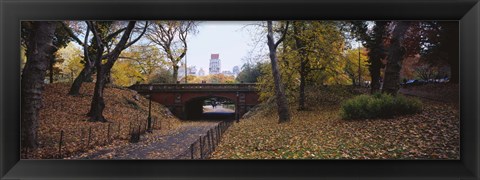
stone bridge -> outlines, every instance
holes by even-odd
[[[259,96],[256,87],[257,84],[252,83],[230,84],[209,84],[203,83],[201,84],[137,84],[130,87],[130,89],[134,90],[143,95],[151,95],[152,100],[168,107],[173,114],[182,119],[194,119],[202,116],[203,110],[203,101],[210,98],[225,98],[235,103],[235,116],[240,117],[247,112],[254,106],[258,104],[258,100]]]

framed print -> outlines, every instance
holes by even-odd
[[[0,173],[2,179],[86,179],[90,178],[163,179],[376,179],[476,179],[480,178],[479,119],[479,86],[480,4],[478,0],[404,1],[249,1],[132,1],[128,0],[108,1],[13,1],[0,1],[1,34],[0,89],[1,134]]]

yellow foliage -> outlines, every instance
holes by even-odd
[[[60,70],[61,68],[61,73],[67,77],[73,82],[73,81],[79,74],[83,68],[84,66],[82,62],[83,58],[82,59],[83,53],[83,52],[80,47],[72,42],[71,41],[68,45],[58,50],[56,54],[56,57],[63,60],[63,61],[59,66]]]
[[[144,77],[130,62],[126,61],[117,61],[112,68],[111,73],[111,77],[114,85],[115,84],[121,86],[130,86],[136,83],[136,82],[143,81]]]
[[[233,76],[227,76],[223,74],[213,74],[215,75],[199,76],[188,76],[188,83],[200,83],[204,82],[209,83],[235,83],[235,77]],[[179,82],[184,82],[184,79],[183,79]]]

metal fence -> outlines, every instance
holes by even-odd
[[[203,135],[199,136],[199,138],[189,146],[186,150],[176,157],[173,159],[208,159],[210,158],[212,153],[213,153],[220,142],[221,138],[226,130],[232,125],[234,121],[222,121],[216,126],[207,131],[207,133]]]

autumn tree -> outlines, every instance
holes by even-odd
[[[172,77],[173,81],[177,81],[178,77],[179,62],[181,61],[186,54],[188,48],[187,43],[187,37],[192,33],[196,33],[196,29],[197,23],[193,21],[153,21],[151,28],[148,29],[147,38],[154,43],[162,48],[168,59],[170,60],[173,71],[173,75]]]
[[[278,45],[283,41],[286,35],[288,28],[289,23],[288,20],[285,24],[285,26],[280,38],[275,42],[273,29],[273,25],[272,21],[267,21],[267,44],[269,48],[269,54],[271,62],[272,74],[274,79],[277,108],[278,108],[279,123],[289,122],[291,118],[290,116],[290,112],[288,107],[288,103],[287,99],[285,95],[283,84],[281,80],[279,67],[277,63],[278,61],[276,53]]]
[[[366,54],[365,49],[359,48],[355,49],[350,49],[345,52],[345,60],[344,71],[348,76],[351,79],[352,85],[355,85],[363,83],[357,81],[360,79],[366,80],[371,78],[367,75],[368,60],[368,56],[366,56]]]
[[[257,82],[257,78],[262,74],[261,70],[261,66],[265,63],[257,62],[258,63],[254,64],[247,63],[243,65],[241,70],[239,74],[237,76],[235,80],[238,82],[252,83],[256,83]]]
[[[344,46],[344,39],[341,30],[342,23],[331,21],[294,21],[293,23],[292,35],[284,43],[284,55],[288,57],[286,58],[294,60],[289,65],[293,65],[298,70],[299,78],[298,96],[299,110],[305,110],[305,103],[306,99],[305,94],[305,87],[307,86],[307,82],[314,82],[316,77],[319,77],[327,71],[335,71],[339,73],[342,71],[340,67],[335,65],[340,60]]]
[[[38,120],[39,110],[41,106],[41,95],[43,91],[45,75],[51,59],[52,59],[57,48],[54,44],[55,32],[57,26],[57,22],[38,21],[32,22],[32,28],[25,40],[27,59],[25,66],[22,72],[21,83],[21,116],[22,134],[21,139],[22,143],[22,147],[33,148],[37,148],[37,138],[36,134],[38,126]]]
[[[83,82],[87,82],[92,81],[91,77],[95,71],[95,54],[97,54],[98,48],[95,38],[90,38],[90,34],[91,30],[87,23],[83,25],[79,22],[63,22],[62,26],[71,38],[79,45],[83,47],[83,58],[82,62],[84,66],[83,68],[73,82],[69,91],[69,95],[78,95]],[[112,45],[111,41],[124,31],[125,31],[125,28],[112,28],[113,21],[100,21],[102,22],[97,22],[99,34],[100,34],[104,37],[103,40],[107,45]],[[84,40],[83,41],[79,38],[80,34],[84,36]],[[75,28],[71,28],[68,24],[72,24]],[[76,33],[83,31],[85,33]]]
[[[169,67],[168,63],[165,58],[165,57],[158,48],[158,47],[150,45],[134,45],[123,51],[118,60],[129,64],[133,67],[141,74],[141,78],[143,82],[149,82],[152,78],[160,73],[164,70]],[[171,78],[170,74],[167,78]],[[125,68],[129,68],[126,65]]]
[[[292,103],[298,103],[299,110],[301,110],[302,104],[306,104],[308,98],[303,96],[304,102],[300,101],[302,94],[306,96],[307,87],[317,88],[325,85],[336,84],[345,84],[350,82],[344,71],[346,63],[343,52],[345,47],[345,39],[342,32],[342,24],[339,22],[325,21],[299,21],[303,27],[301,31],[297,30],[296,35],[293,26],[289,26],[287,35],[277,53],[278,57],[278,63],[281,78],[287,99]],[[271,67],[261,67],[261,75],[258,79],[260,85],[260,100],[266,100],[276,95],[270,92],[275,92]],[[302,43],[301,47],[295,43],[300,41]],[[302,83],[304,87],[302,91],[300,87]]]
[[[206,77],[206,81],[209,83],[233,83],[234,81],[234,76],[229,76],[222,74],[211,74],[213,75],[209,75]]]
[[[130,21],[124,31],[120,39],[113,49],[109,49],[113,46],[108,45],[109,42],[104,41],[104,37],[99,33],[97,23],[95,22],[87,22],[89,27],[92,32],[96,45],[97,49],[94,58],[95,65],[96,71],[96,80],[94,92],[91,105],[90,110],[88,114],[90,117],[90,121],[98,121],[103,122],[107,121],[103,116],[103,112],[105,105],[103,95],[103,91],[108,78],[108,74],[110,74],[112,68],[115,63],[123,50],[127,48],[132,45],[140,39],[146,31],[148,25],[147,21],[145,24],[143,30],[136,38],[129,42],[128,41],[135,27],[136,21]],[[108,51],[104,54],[105,49]],[[87,53],[85,56],[89,57]]]
[[[307,68],[308,60],[308,56],[305,42],[304,33],[306,29],[305,21],[293,21],[292,25],[293,27],[293,35],[295,42],[295,48],[298,52],[298,58],[300,62],[299,74],[300,74],[299,96],[299,105],[298,109],[301,110],[305,110],[305,84],[307,73],[308,73],[306,69]]]
[[[381,77],[380,74],[381,68],[384,68],[384,65],[382,61],[386,56],[385,41],[387,37],[389,21],[374,21],[373,27],[371,31],[368,30],[368,21],[352,21],[353,26],[352,30],[356,37],[362,42],[363,46],[368,49],[368,64],[371,81],[371,86],[370,86],[372,94],[380,90],[380,81]]]
[[[53,44],[57,49],[57,50],[63,47],[67,46],[67,45],[72,39],[68,34],[68,32],[64,30],[61,23],[55,23],[55,31],[54,35]],[[33,21],[22,21],[21,24],[21,45],[24,49],[26,46],[26,40],[33,29]],[[54,83],[54,74],[58,74],[61,70],[60,69],[55,67],[55,64],[59,64],[62,63],[62,59],[59,59],[55,57],[57,56],[52,56],[49,63],[48,71],[49,79],[48,77],[49,83]]]
[[[450,67],[450,83],[458,83],[459,81],[459,23],[456,21],[427,21],[423,22],[418,22],[414,23],[411,33],[408,34],[408,42],[410,46],[417,46],[414,48],[409,48],[414,50],[413,53],[417,53],[421,55],[421,60],[433,67],[438,68],[446,64]]]
[[[391,36],[390,44],[388,54],[387,63],[385,71],[385,78],[383,86],[382,93],[385,93],[393,95],[397,94],[400,87],[400,72],[402,65],[401,65],[406,53],[407,48],[402,44],[406,33],[409,27],[410,23],[409,21],[397,21]]]
[[[75,79],[83,68],[83,64],[81,62],[83,58],[81,49],[77,47],[76,46],[73,42],[70,42],[67,46],[58,50],[56,54],[57,58],[57,59],[61,59],[62,63],[59,68],[60,68],[63,74],[65,79],[68,79],[68,83],[69,82],[73,83],[74,77]]]
[[[149,78],[148,83],[175,83],[172,80],[172,75],[171,71],[170,71],[166,68],[160,67],[162,68],[157,69]]]
[[[414,69],[416,73],[417,77],[418,77],[426,81],[430,81],[428,80],[438,77],[438,72],[436,68],[431,66],[432,65],[426,64],[422,64],[424,65],[419,65]]]
[[[436,57],[442,57],[442,54],[439,52],[445,52],[446,56],[446,61],[450,67],[451,76],[449,82],[454,83],[458,83],[460,78],[459,71],[460,56],[459,47],[459,25],[458,21],[440,21],[439,24],[442,28],[440,37],[442,42],[435,51],[438,52]]]
[[[410,27],[405,36],[403,43],[403,45],[406,49],[406,57],[413,57],[420,56],[420,64],[428,63],[431,68],[441,69],[445,66],[450,66],[450,82],[454,83],[458,83],[459,77],[459,23],[455,21],[416,21],[410,23]]]

